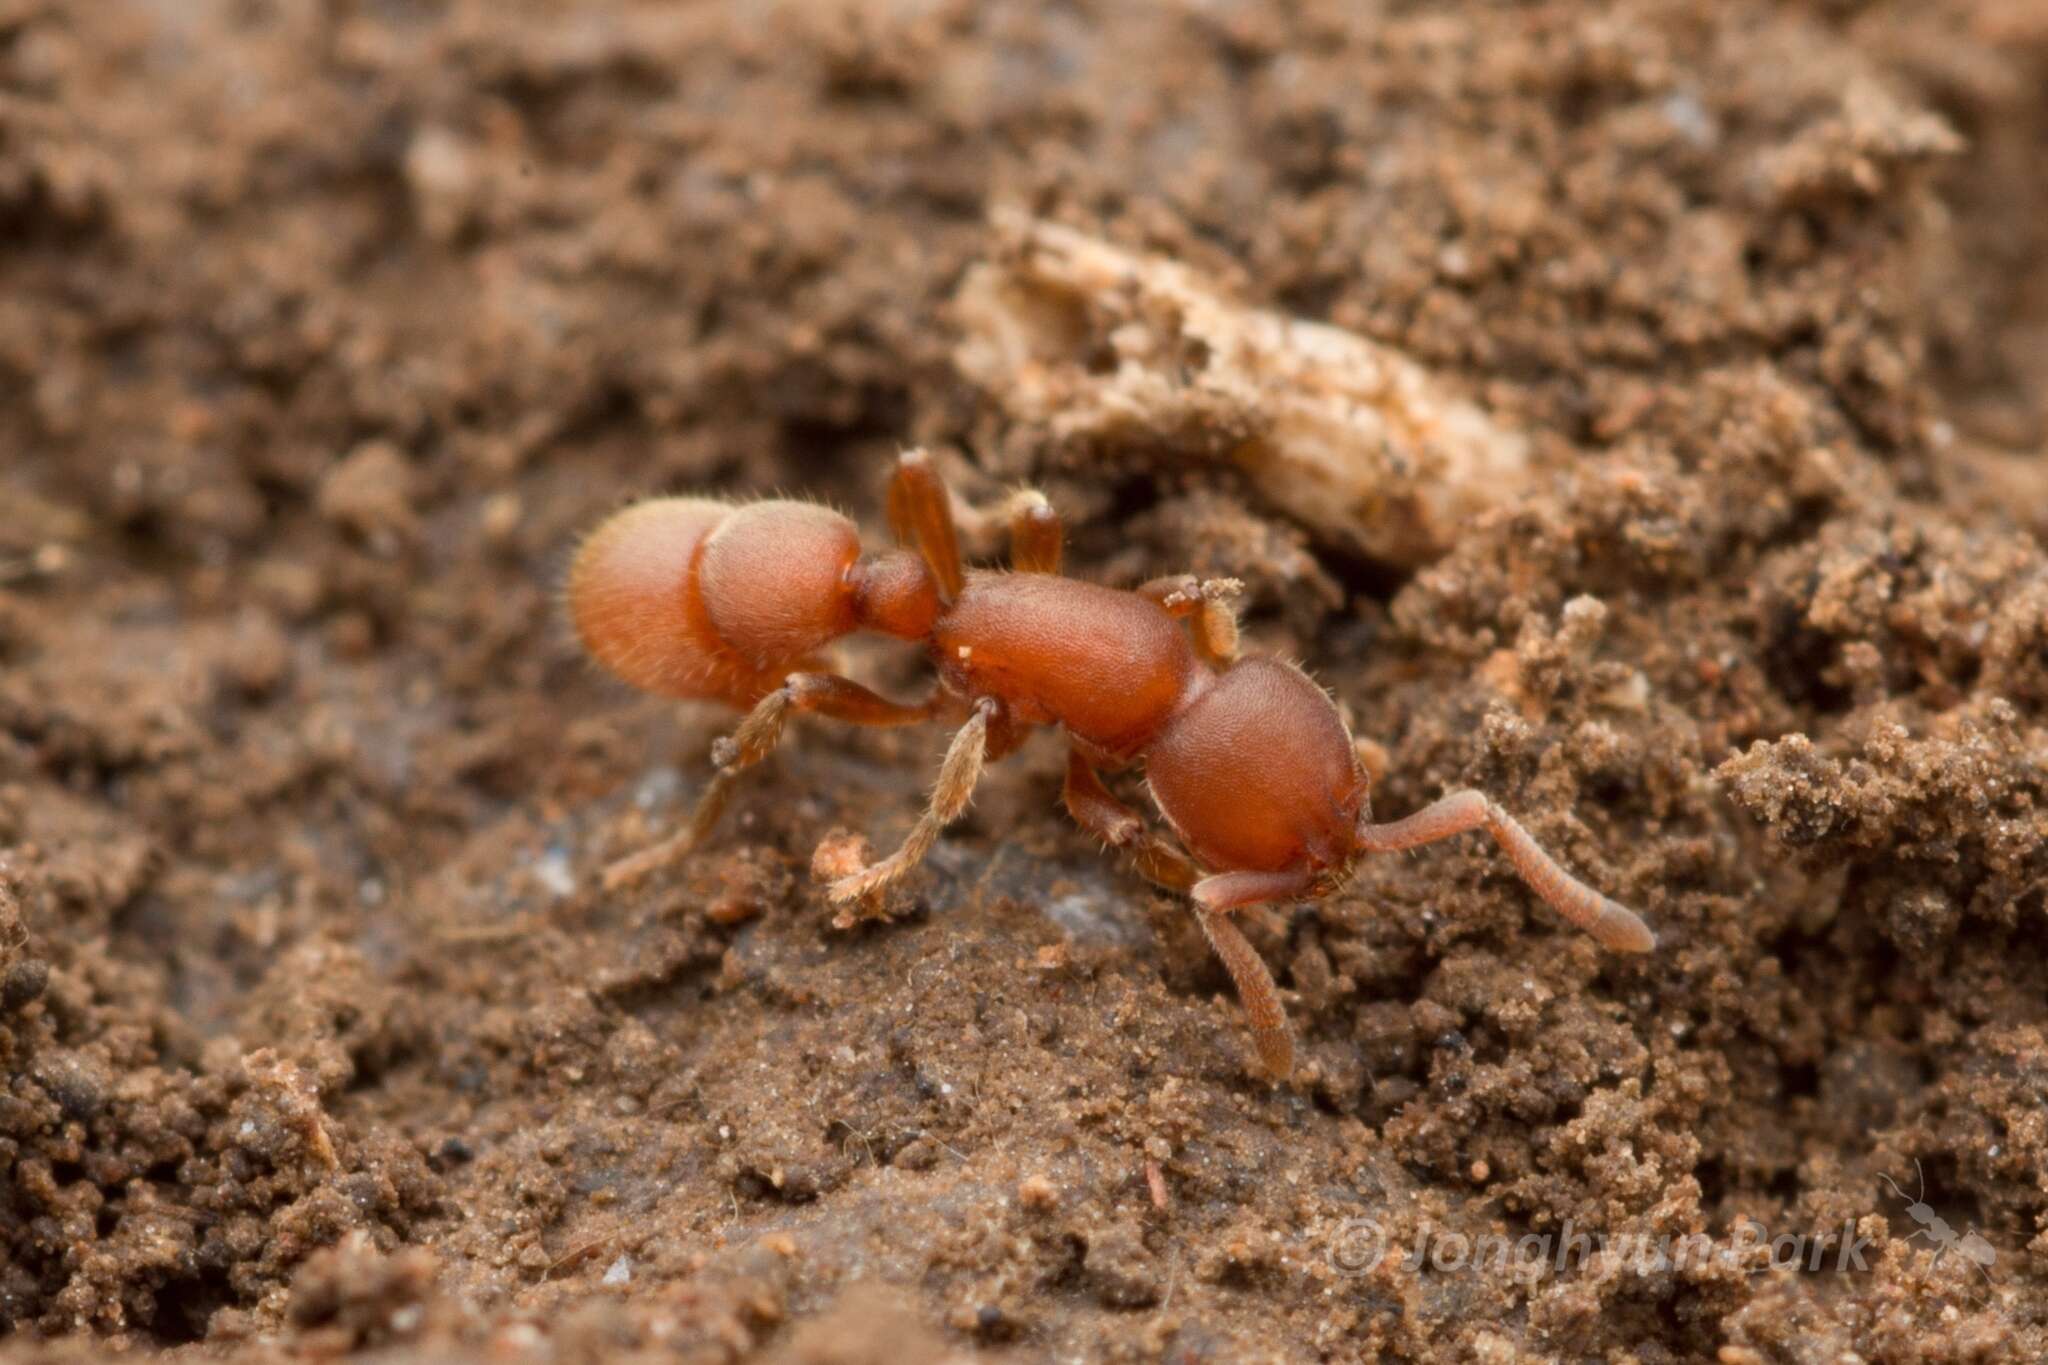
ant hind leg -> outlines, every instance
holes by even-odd
[[[893,702],[848,679],[828,673],[795,673],[756,703],[732,734],[713,743],[712,756],[717,768],[684,828],[668,839],[609,864],[601,879],[605,891],[619,891],[687,857],[708,835],[722,813],[740,774],[769,755],[779,742],[791,713],[809,713],[860,725],[881,726],[916,724],[932,718],[942,704],[941,693],[913,706]]]
[[[917,449],[900,455],[887,495],[888,517],[899,540],[923,556],[939,585],[943,601],[955,601],[965,583],[952,495],[925,450]],[[959,513],[972,537],[997,517],[1007,522],[1013,570],[1020,572],[1058,574],[1062,559],[1062,528],[1059,516],[1041,492],[1023,488],[990,511],[980,511],[962,503]]]
[[[925,561],[937,583],[942,602],[949,603],[957,599],[964,585],[964,573],[948,488],[932,464],[929,454],[920,447],[900,455],[887,492],[887,515],[898,540],[917,551]]]
[[[1205,877],[1192,888],[1192,897],[1205,908],[1220,913],[1255,905],[1291,901],[1309,897],[1315,885],[1315,875],[1304,872],[1273,872],[1239,871]]]

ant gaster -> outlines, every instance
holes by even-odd
[[[1169,576],[1125,592],[1061,576],[1061,523],[1042,495],[1025,491],[1010,501],[1011,571],[964,570],[947,489],[922,450],[901,455],[888,490],[888,519],[904,548],[864,554],[853,522],[817,504],[780,500],[735,504],[695,497],[656,498],[624,509],[599,526],[574,557],[567,602],[586,651],[623,680],[657,695],[721,701],[749,711],[734,733],[713,747],[716,770],[688,825],[672,838],[610,867],[605,884],[616,889],[689,853],[714,825],[740,772],[769,755],[793,712],[882,727],[960,717],[927,808],[897,852],[829,885],[840,904],[871,897],[913,870],[966,805],[985,764],[1011,753],[1035,726],[1062,725],[1070,741],[1063,802],[1074,819],[1162,888],[1189,896],[1202,929],[1234,979],[1266,1068],[1281,1080],[1292,1074],[1293,1037],[1269,970],[1231,918],[1244,906],[1325,897],[1344,885],[1362,855],[1406,849],[1485,828],[1538,897],[1610,950],[1646,952],[1655,940],[1638,916],[1571,876],[1511,817],[1478,791],[1460,791],[1392,824],[1371,822],[1367,777],[1333,701],[1300,670],[1275,658],[1239,655],[1232,581]],[[930,697],[898,704],[826,669],[817,653],[832,640],[863,629],[921,644],[939,675]],[[1142,768],[1151,798],[1180,844],[1166,841],[1105,787],[1098,769]]]

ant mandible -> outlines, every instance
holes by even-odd
[[[964,570],[947,488],[922,450],[901,455],[888,490],[888,519],[904,548],[863,554],[853,522],[819,505],[782,499],[741,504],[682,496],[628,506],[600,525],[575,555],[567,603],[585,650],[618,677],[646,691],[749,709],[734,733],[713,746],[716,769],[687,826],[670,839],[610,866],[604,883],[615,890],[690,853],[714,825],[739,774],[771,753],[794,712],[880,727],[965,717],[946,753],[928,806],[898,851],[829,885],[839,904],[869,898],[911,872],[966,805],[986,763],[1011,753],[1035,726],[1063,725],[1070,741],[1063,802],[1073,818],[1162,888],[1189,896],[1202,929],[1234,980],[1265,1067],[1279,1080],[1293,1073],[1293,1037],[1270,972],[1230,917],[1245,906],[1325,897],[1344,885],[1362,855],[1408,849],[1476,829],[1488,830],[1533,892],[1608,949],[1645,953],[1655,942],[1641,918],[1564,871],[1516,821],[1478,791],[1462,790],[1392,824],[1371,822],[1367,776],[1333,701],[1300,670],[1275,658],[1239,655],[1232,581],[1167,576],[1126,592],[1062,576],[1060,520],[1042,495],[1024,491],[1010,501],[1011,571]],[[922,644],[939,677],[926,701],[902,705],[825,669],[816,653],[831,641],[863,629]],[[1141,767],[1153,801],[1180,842],[1177,849],[1106,788],[1097,770]]]

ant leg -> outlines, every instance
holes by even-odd
[[[1018,572],[1059,574],[1062,563],[1062,529],[1059,515],[1042,493],[1034,489],[1023,489],[1009,500],[1009,520],[1012,569]]]
[[[943,705],[943,693],[915,705],[897,704],[843,677],[822,673],[795,673],[757,703],[732,734],[713,743],[712,754],[716,769],[685,827],[671,838],[608,865],[601,880],[605,891],[619,891],[688,856],[709,833],[723,811],[739,775],[775,749],[791,713],[808,713],[867,726],[909,725],[931,719]]]
[[[1240,871],[1205,877],[1192,888],[1197,916],[1215,952],[1230,971],[1250,1021],[1262,1061],[1275,1079],[1285,1081],[1292,1073],[1293,1035],[1269,969],[1235,924],[1229,912],[1251,905],[1304,898],[1314,887],[1313,873]]]
[[[1275,1081],[1285,1082],[1293,1073],[1294,1038],[1270,970],[1228,914],[1197,906],[1196,916],[1212,948],[1231,975],[1249,1023],[1262,1064]]]
[[[937,582],[942,602],[950,603],[958,597],[964,584],[964,573],[947,487],[933,466],[928,453],[921,448],[901,453],[887,493],[887,515],[898,540],[921,554]]]
[[[1080,749],[1070,747],[1062,802],[1076,823],[1114,849],[1128,851],[1138,872],[1148,880],[1169,891],[1186,895],[1200,876],[1190,859],[1147,829],[1141,816],[1110,793]]]
[[[954,521],[960,533],[970,546],[981,546],[993,539],[993,525],[1000,521],[1007,531],[1012,571],[1057,574],[1062,562],[1061,519],[1042,492],[1025,486],[987,508],[978,508],[956,496],[951,504]]]
[[[877,863],[831,883],[827,893],[832,901],[844,904],[877,894],[916,868],[931,849],[944,827],[964,812],[981,773],[987,754],[991,718],[999,704],[985,698],[977,703],[968,721],[956,734],[947,751],[930,801],[900,848]]]
[[[1205,877],[1193,887],[1191,894],[1203,908],[1223,912],[1259,904],[1290,901],[1307,897],[1314,887],[1315,875],[1305,872],[1269,872],[1239,871]]]
[[[1239,636],[1236,614],[1229,601],[1242,591],[1242,581],[1228,578],[1203,580],[1184,574],[1152,580],[1136,589],[1138,594],[1156,603],[1177,619],[1191,619],[1194,643],[1198,654],[1208,663],[1221,667],[1233,662],[1238,656]]]
[[[1201,889],[1232,881],[1242,873],[1202,879],[1192,861],[1145,828],[1143,818],[1109,792],[1080,750],[1071,748],[1063,800],[1076,822],[1112,847],[1129,850],[1140,873],[1167,890],[1194,894],[1196,917],[1208,942],[1231,976],[1248,1019],[1261,1061],[1273,1078],[1284,1082],[1293,1072],[1293,1035],[1269,968],[1230,918],[1228,910],[1253,901],[1214,902]]]
[[[1520,824],[1480,792],[1467,790],[1445,797],[1407,818],[1387,824],[1362,824],[1356,832],[1360,852],[1386,852],[1411,848],[1484,827],[1494,838],[1528,886],[1556,912],[1611,950],[1646,953],[1655,947],[1654,935],[1637,915],[1574,877],[1551,858]]]

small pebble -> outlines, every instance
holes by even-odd
[[[550,847],[535,863],[533,869],[535,878],[545,889],[558,898],[568,897],[576,888],[576,879],[566,852],[559,847]]]

